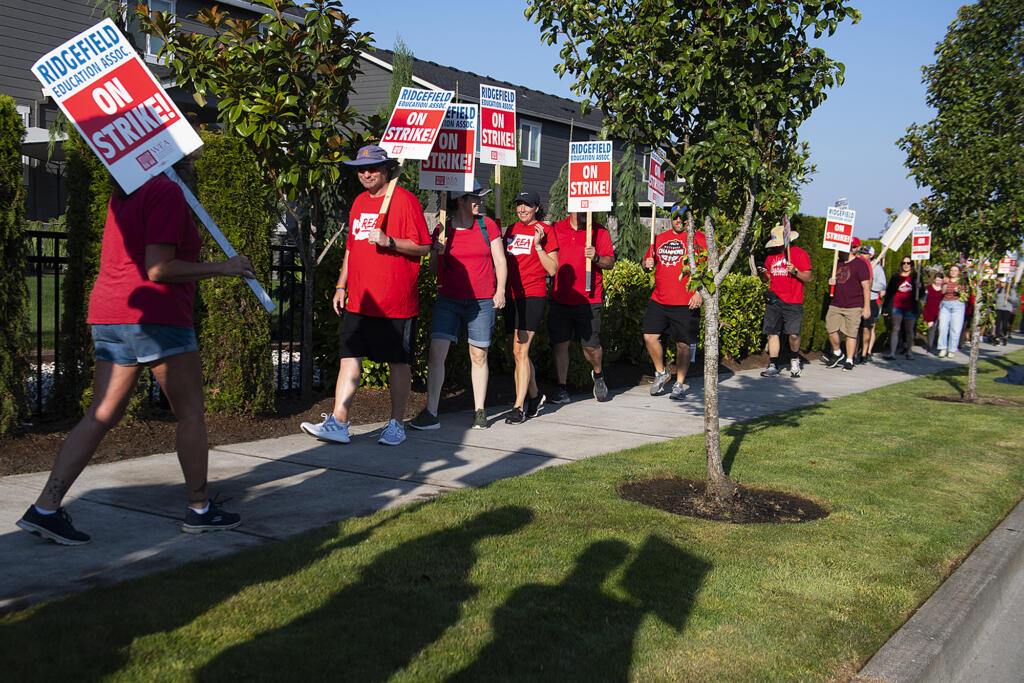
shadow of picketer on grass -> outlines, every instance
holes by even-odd
[[[558,585],[530,584],[517,589],[495,613],[492,620],[494,637],[471,665],[449,678],[453,681],[520,680],[628,680],[633,660],[634,641],[640,624],[646,615],[652,612],[677,631],[681,631],[692,608],[695,595],[711,565],[652,535],[648,538],[624,574],[620,585],[628,597],[617,597],[605,588],[606,581],[629,557],[632,548],[622,541],[606,540],[593,543],[577,559],[572,572]]]
[[[365,681],[384,681],[408,665],[417,653],[437,639],[460,618],[463,603],[475,596],[478,590],[467,578],[477,559],[476,545],[485,538],[513,534],[531,521],[533,515],[527,508],[508,506],[482,514],[461,525],[413,539],[379,555],[361,573],[358,581],[333,595],[322,607],[278,628],[227,650],[196,673],[200,680],[251,679],[280,680],[318,680],[341,679]]]
[[[260,550],[247,552],[226,563],[222,561],[196,563],[176,571],[90,591],[46,604],[28,617],[0,626],[0,656],[6,681],[98,680],[116,674],[130,659],[134,643],[151,634],[164,634],[167,639],[178,637],[171,634],[248,587],[276,581],[303,570],[333,553],[357,546],[395,518],[390,517],[365,530],[338,539],[334,524],[289,542],[288,552],[276,552],[270,562]]]

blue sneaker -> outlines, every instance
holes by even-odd
[[[28,509],[20,520],[16,523],[18,527],[35,535],[62,545],[80,545],[90,542],[90,536],[75,529],[72,525],[70,515],[61,507],[52,514],[46,515],[39,513],[33,504]]]
[[[190,507],[187,512],[181,528],[182,532],[196,534],[208,531],[228,530],[239,526],[241,519],[240,515],[223,510],[216,501],[210,499],[208,511],[201,515]]]
[[[338,423],[332,414],[321,414],[324,419],[321,423],[313,423],[305,422],[301,423],[300,428],[305,432],[318,439],[338,443],[346,444],[350,442],[349,429],[349,423]]]

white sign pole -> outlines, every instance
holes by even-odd
[[[191,190],[178,175],[173,168],[169,168],[164,171],[165,175],[182,189],[186,202],[203,224],[225,254],[229,259],[238,255],[236,251]],[[246,282],[268,313],[274,312],[276,306],[259,282],[254,278],[245,278]]]

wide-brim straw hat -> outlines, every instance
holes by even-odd
[[[770,233],[770,240],[765,244],[766,248],[770,248],[782,246],[784,245],[784,228],[782,224],[778,224],[773,227]],[[790,232],[790,243],[799,237],[799,233],[792,230]]]

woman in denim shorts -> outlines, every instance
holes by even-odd
[[[428,392],[426,408],[409,425],[417,429],[437,429],[440,425],[437,415],[441,390],[444,379],[446,357],[451,344],[457,341],[463,328],[467,329],[474,401],[474,430],[488,427],[484,405],[489,374],[487,356],[492,337],[496,309],[504,308],[507,269],[501,232],[494,221],[481,215],[482,199],[491,190],[484,190],[477,184],[472,192],[453,193],[449,208],[453,215],[444,227],[435,229],[432,240],[431,270],[437,273],[440,287],[433,314],[428,367]]]
[[[920,316],[922,295],[920,283],[910,255],[902,257],[899,269],[889,280],[882,308],[884,317],[891,314],[890,345],[889,352],[882,357],[888,360],[894,360],[901,329],[903,330],[906,347],[906,359],[913,359],[912,349],[914,344],[917,318]]]
[[[73,527],[60,502],[88,462],[106,433],[121,420],[144,366],[149,366],[178,419],[176,444],[189,500],[181,530],[191,533],[233,528],[240,523],[240,516],[223,510],[207,497],[208,454],[199,353],[192,322],[192,310],[196,281],[221,276],[253,277],[250,259],[239,255],[223,262],[197,263],[202,242],[180,187],[161,173],[127,196],[114,182],[103,237],[99,274],[90,296],[88,322],[92,327],[96,357],[92,401],[85,415],[61,445],[52,470],[40,496],[19,521],[17,526],[38,536],[66,545],[86,544],[91,538]],[[176,166],[182,175],[191,179],[191,164],[187,159]]]

